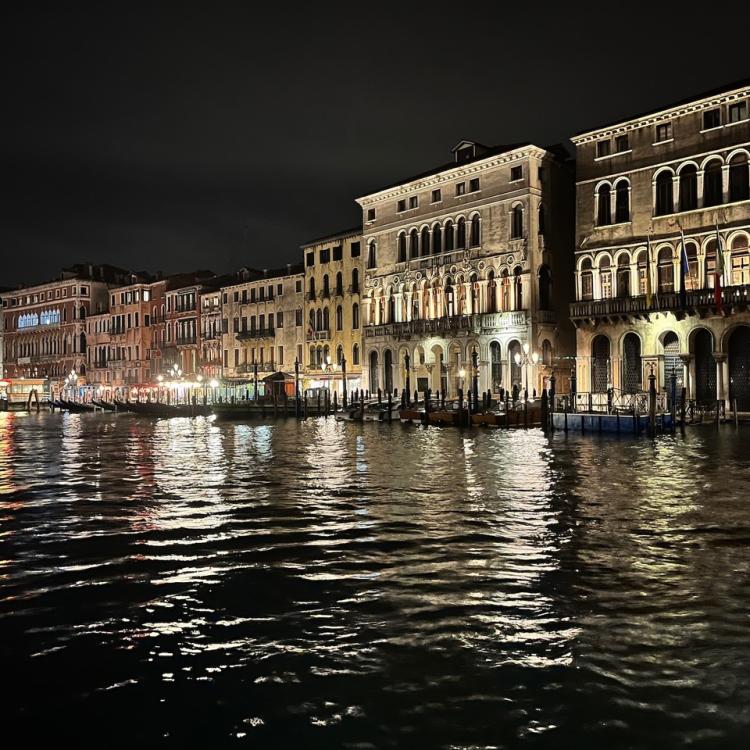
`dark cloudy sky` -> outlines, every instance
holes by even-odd
[[[151,3],[58,4],[47,11],[39,3],[19,3],[0,17],[4,76],[0,148],[3,193],[0,214],[1,286],[53,277],[62,265],[78,261],[108,262],[136,269],[174,271],[202,266],[224,272],[249,263],[264,268],[300,259],[300,242],[356,224],[361,219],[353,198],[448,160],[450,147],[464,137],[491,144],[529,140],[543,145],[564,140],[572,133],[698,93],[750,75],[746,44],[747,4],[720,5],[723,19],[692,18],[687,4],[671,3],[667,12],[655,4],[558,4],[563,10],[549,13],[545,3],[456,3],[448,10],[435,10],[436,3],[401,2],[397,4],[272,3],[260,10],[250,3],[203,3],[203,11]]]

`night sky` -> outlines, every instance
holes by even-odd
[[[261,12],[249,3],[205,3],[206,11],[118,3],[53,9],[5,10],[0,20],[4,78],[0,144],[3,190],[0,230],[1,286],[53,278],[64,264],[92,261],[167,273],[201,267],[225,273],[244,265],[271,267],[301,260],[300,243],[359,223],[356,197],[449,160],[451,147],[463,137],[490,144],[530,141],[543,145],[563,141],[575,132],[649,110],[750,75],[745,37],[748,5],[722,6],[723,19],[676,18],[688,5],[672,4],[663,13],[655,4],[571,5],[551,16],[542,4],[455,4],[450,11],[436,11],[430,3],[305,5],[275,3]]]

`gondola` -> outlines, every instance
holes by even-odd
[[[113,403],[102,401],[92,399],[92,404],[98,408],[107,411],[117,411],[117,405]]]
[[[92,404],[80,402],[68,401],[60,398],[61,409],[67,410],[71,413],[78,413],[93,412],[95,407]]]

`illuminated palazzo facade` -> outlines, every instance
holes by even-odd
[[[684,385],[688,398],[704,403],[737,399],[740,410],[750,410],[750,253],[750,188],[748,162],[750,155],[749,83],[701,96],[642,116],[577,135],[573,139],[577,154],[575,274],[576,298],[569,311],[577,330],[577,384],[579,392],[627,394],[647,389],[649,373],[654,373],[659,391],[670,390],[673,372],[679,394]],[[721,293],[715,290],[718,275]]]
[[[427,173],[357,199],[363,211],[364,284],[361,306],[364,351],[363,378],[369,391],[401,389],[406,386],[406,355],[409,359],[410,389],[442,391],[450,398],[471,386],[472,352],[477,351],[479,390],[540,390],[553,371],[568,373],[574,353],[574,332],[568,321],[568,305],[572,298],[573,169],[565,155],[532,145],[490,148],[465,140],[452,149],[453,161]],[[567,386],[568,377],[558,380],[558,392]]]
[[[347,392],[361,388],[362,360],[362,329],[361,298],[363,271],[362,240],[361,227],[308,242],[302,246],[305,276],[305,305],[304,310],[305,336],[304,357],[300,365],[304,367],[306,387],[325,387],[342,395],[343,361],[346,361]]]

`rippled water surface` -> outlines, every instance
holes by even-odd
[[[197,419],[151,420],[131,415],[0,415],[0,648],[6,687],[4,735],[19,729],[29,742],[40,734],[77,739],[78,744],[204,747],[245,744],[257,747],[571,747],[745,747],[750,729],[750,430],[701,428],[653,442],[556,435],[550,440],[537,431],[471,431],[338,423],[330,419],[242,424]]]

